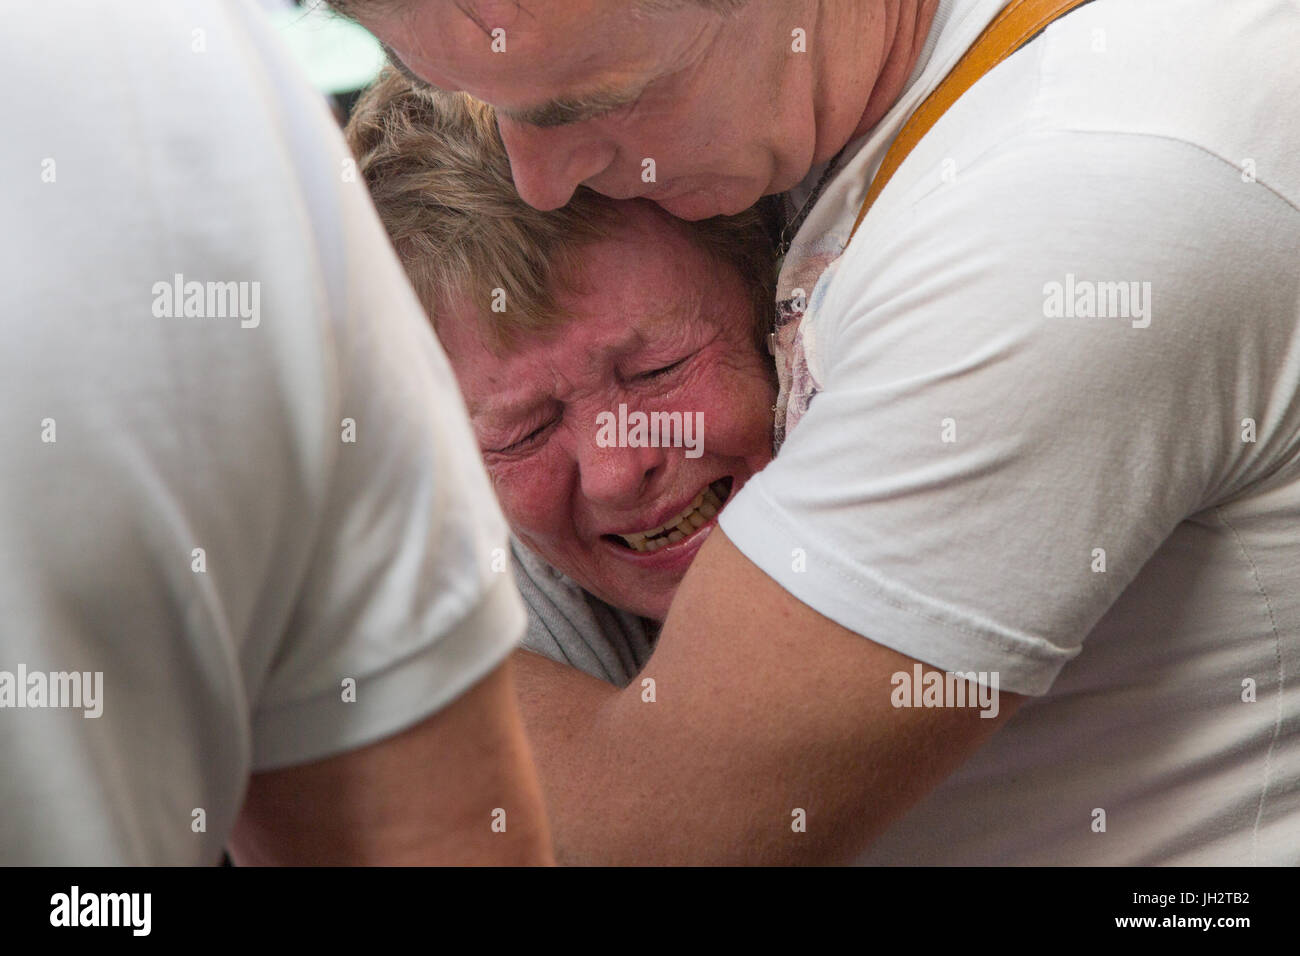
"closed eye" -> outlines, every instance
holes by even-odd
[[[651,379],[665,375],[677,369],[685,363],[689,357],[685,357],[669,365],[640,374],[637,377],[641,379]]]
[[[499,449],[487,449],[490,454],[506,454],[524,451],[536,444],[549,430],[556,421],[552,420],[545,423],[519,440]]]

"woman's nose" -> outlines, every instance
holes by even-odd
[[[669,449],[658,447],[603,447],[596,434],[585,437],[579,455],[580,482],[582,492],[589,500],[610,506],[633,507],[641,497],[654,492],[654,483],[663,475]]]
[[[519,123],[498,115],[498,126],[509,157],[516,190],[525,202],[541,211],[563,207],[579,185],[607,169],[618,151],[613,144],[591,139],[590,129],[582,131],[576,126],[544,128]]]

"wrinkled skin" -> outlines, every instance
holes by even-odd
[[[770,359],[755,346],[752,301],[740,278],[699,251],[676,225],[648,204],[628,203],[624,225],[612,237],[583,248],[579,293],[560,296],[567,317],[555,336],[531,339],[500,356],[487,346],[471,314],[454,310],[439,321],[439,332],[462,389],[489,474],[510,525],[520,540],[587,590],[611,604],[662,621],[684,572],[713,525],[712,521],[679,545],[650,555],[638,554],[603,536],[646,530],[681,512],[708,483],[730,476],[733,493],[770,459],[774,390]],[[692,458],[681,448],[601,448],[596,441],[598,415],[617,410],[621,402],[631,411],[703,412],[702,455]]]

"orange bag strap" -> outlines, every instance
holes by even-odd
[[[915,146],[954,102],[981,78],[1054,21],[1089,0],[1012,0],[983,32],[945,78],[912,115],[894,140],[867,192],[849,237],[850,241],[878,196]]]

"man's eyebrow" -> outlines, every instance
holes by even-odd
[[[641,87],[619,89],[609,88],[575,96],[560,97],[538,106],[515,110],[497,108],[496,112],[517,123],[543,128],[552,128],[592,119],[636,102],[645,90]]]
[[[644,92],[644,86],[623,88],[608,88],[585,94],[557,98],[538,106],[514,110],[495,107],[495,113],[520,124],[544,128],[553,128],[592,119],[634,103]],[[381,45],[390,62],[416,89],[435,94],[446,92],[415,74],[387,44]]]

